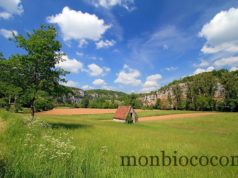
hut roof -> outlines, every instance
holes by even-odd
[[[131,106],[119,106],[116,112],[117,113],[115,113],[113,118],[122,120],[126,120],[128,114],[131,108]]]

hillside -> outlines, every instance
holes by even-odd
[[[150,106],[163,109],[176,109],[199,110],[213,110],[232,111],[236,111],[238,108],[238,71],[230,72],[226,70],[218,70],[220,71],[215,71],[203,73],[183,78],[184,79],[174,81],[156,91],[151,92],[147,94],[140,94],[139,97],[140,101],[146,106]]]
[[[101,89],[87,90],[83,90],[78,88],[74,88],[70,87],[71,92],[68,93],[68,94],[61,96],[59,100],[58,98],[59,104],[70,104],[74,106],[75,107],[81,107],[100,108],[115,108],[119,106],[117,105],[128,104],[128,99],[129,95],[125,93],[117,91],[107,90]]]
[[[110,90],[98,89],[94,89],[90,90],[86,90],[85,93],[85,94],[90,96],[94,98],[100,98],[111,99],[115,98],[118,99],[126,97],[129,94],[127,94],[123,92]]]
[[[182,79],[174,81],[156,91],[153,91],[149,93],[133,94],[127,94],[122,92],[116,91],[99,89],[89,90],[85,91],[77,88],[70,88],[73,92],[68,94],[67,96],[63,96],[63,103],[68,103],[73,104],[74,107],[106,108],[115,108],[119,105],[126,105],[130,104],[137,108],[147,108],[185,110],[208,110],[231,111],[238,111],[238,71],[230,72],[226,70],[220,70],[216,71],[208,72],[186,77]]]

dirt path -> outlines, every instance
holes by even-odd
[[[115,113],[116,111],[116,109],[100,109],[84,108],[70,108],[64,109],[66,108],[60,109],[61,108],[57,108],[49,111],[40,112],[36,114],[39,115],[74,115],[91,114],[100,114]],[[142,110],[137,110],[135,111],[139,112]]]
[[[139,122],[152,121],[162,120],[175,119],[191,118],[197,117],[204,116],[214,115],[219,113],[206,112],[204,113],[195,113],[181,114],[177,114],[165,115],[159,116],[143,117],[139,118]]]

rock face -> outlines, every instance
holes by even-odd
[[[118,102],[120,101],[122,97],[123,97],[128,94],[126,94],[121,92],[112,91],[108,90],[101,90],[97,89],[93,90],[87,90],[85,91],[81,89],[77,88],[69,88],[72,90],[72,94],[71,92],[66,95],[60,97],[59,100],[62,103],[67,103],[76,104],[80,103],[83,98],[88,97],[90,101],[91,100],[96,99],[103,98],[106,100],[118,100]]]
[[[173,90],[173,87],[175,87],[175,85],[171,85],[170,87],[146,94],[143,95],[139,98],[142,102],[144,106],[155,106],[158,99],[160,102],[160,107],[163,109],[171,109],[174,107],[175,103],[175,97],[176,97]],[[218,85],[214,87],[216,88],[213,99],[217,101],[219,101],[223,100],[224,96],[224,87],[219,83],[216,84]],[[181,100],[183,100],[185,101],[187,97],[187,93],[189,88],[186,83],[179,83],[178,86],[180,90],[181,94]]]
[[[85,97],[85,93],[82,89],[76,88],[71,88],[73,93],[69,93],[66,95],[62,96],[61,101],[64,103],[73,103],[77,104]]]

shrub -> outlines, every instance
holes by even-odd
[[[52,101],[51,100],[42,98],[43,99],[36,100],[35,106],[35,110],[38,111],[44,111],[48,110],[53,109],[54,106]]]

